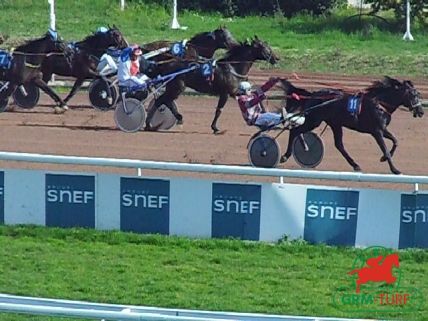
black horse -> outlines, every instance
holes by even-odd
[[[360,167],[350,156],[346,151],[343,144],[343,127],[363,133],[367,133],[373,136],[383,153],[381,161],[388,161],[391,172],[400,175],[400,171],[392,164],[392,157],[397,147],[397,140],[387,129],[393,114],[399,106],[403,105],[411,111],[414,117],[422,117],[424,113],[419,93],[414,87],[412,82],[406,80],[402,82],[389,77],[384,77],[383,81],[377,81],[360,93],[351,94],[339,89],[328,89],[315,92],[311,92],[294,86],[288,81],[282,82],[286,95],[286,108],[288,112],[302,111],[305,115],[306,119],[304,124],[290,130],[288,146],[287,150],[281,158],[281,162],[285,162],[290,156],[292,152],[292,141],[301,134],[312,130],[317,127],[324,121],[333,131],[335,146],[355,171],[361,171]],[[389,152],[383,138],[391,140],[393,144],[392,148]],[[350,113],[349,108],[352,104],[355,108]]]
[[[41,89],[51,97],[56,102],[55,113],[63,113],[67,108],[65,102],[52,90],[42,78],[41,70],[41,66],[44,60],[49,57],[62,57],[66,62],[69,53],[66,45],[59,37],[56,31],[49,30],[43,37],[28,41],[22,45],[18,46],[13,52],[10,68],[4,69],[0,69],[0,79],[6,81],[0,90],[0,99],[3,101],[8,99],[18,86],[25,84],[32,83]]]
[[[223,108],[227,101],[229,96],[235,97],[238,91],[240,81],[247,79],[247,74],[255,61],[260,60],[275,64],[279,59],[274,53],[270,46],[256,36],[251,42],[243,42],[229,50],[224,57],[216,62],[216,66],[212,77],[207,77],[203,76],[200,69],[185,74],[177,77],[174,80],[167,84],[165,92],[156,101],[155,108],[149,111],[146,123],[146,129],[150,131],[150,122],[153,115],[157,108],[163,104],[168,106],[178,121],[182,123],[182,116],[174,106],[170,103],[179,97],[186,87],[189,87],[200,92],[212,95],[219,96],[219,100],[211,127],[214,133],[218,133],[217,122],[221,114]],[[186,68],[186,63],[176,62],[175,69]]]
[[[122,49],[129,45],[118,28],[114,26],[109,28],[104,32],[96,32],[88,36],[81,41],[69,44],[71,52],[71,64],[62,56],[51,56],[44,60],[42,64],[43,80],[47,83],[51,78],[53,74],[75,77],[76,80],[70,92],[64,100],[65,104],[72,98],[83,83],[85,79],[91,78],[95,78],[99,76],[96,69],[100,58],[107,48],[114,47]]]

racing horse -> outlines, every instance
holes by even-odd
[[[8,99],[18,86],[25,84],[32,83],[41,89],[51,97],[58,105],[54,107],[56,113],[63,113],[67,108],[66,103],[52,90],[42,78],[41,71],[41,65],[46,58],[51,56],[68,57],[68,50],[66,44],[60,39],[56,31],[50,30],[41,38],[30,40],[16,48],[12,53],[9,68],[4,69],[0,69],[0,79],[6,81],[0,88],[0,101],[7,104]]]
[[[71,52],[71,64],[64,57],[56,55],[47,57],[42,64],[43,81],[48,82],[51,78],[53,74],[75,77],[76,79],[70,92],[64,100],[66,104],[75,94],[82,85],[85,79],[91,78],[95,78],[99,76],[96,69],[100,58],[107,48],[114,47],[122,49],[128,46],[128,44],[121,32],[115,25],[103,31],[98,31],[88,36],[81,41],[69,44]]]
[[[157,107],[164,104],[169,107],[179,123],[182,123],[182,116],[174,106],[170,103],[179,97],[180,94],[188,87],[200,92],[220,97],[217,105],[215,115],[211,127],[214,133],[219,133],[217,122],[226,103],[229,97],[235,97],[238,91],[239,82],[247,78],[248,73],[253,64],[257,60],[266,61],[274,65],[279,59],[275,54],[269,45],[256,36],[250,41],[242,42],[238,45],[228,50],[224,57],[216,62],[216,65],[212,75],[208,77],[203,76],[200,69],[195,70],[177,77],[172,81],[166,85],[166,90],[156,101],[155,108],[149,111],[146,121],[146,130],[150,130],[150,122]],[[184,68],[187,64],[176,61],[176,69]]]
[[[325,89],[320,91],[312,92],[294,86],[286,80],[281,81],[286,95],[286,108],[288,112],[300,112],[304,114],[306,119],[304,124],[290,130],[288,146],[286,151],[281,158],[281,162],[285,162],[290,156],[292,152],[292,143],[295,137],[312,130],[320,125],[324,121],[333,131],[335,146],[355,171],[361,171],[360,167],[350,156],[345,149],[343,143],[343,127],[363,133],[371,134],[375,139],[383,154],[381,161],[388,161],[391,172],[395,174],[401,173],[393,164],[392,157],[397,147],[397,140],[387,128],[391,121],[393,113],[402,105],[408,108],[414,117],[422,117],[424,113],[419,93],[415,88],[411,81],[405,80],[401,82],[396,79],[385,76],[382,81],[377,81],[360,93],[349,93],[339,89]],[[393,144],[391,151],[387,149],[384,138],[391,140]],[[351,103],[359,107],[355,113],[348,111]]]
[[[200,57],[208,59],[213,58],[214,54],[217,49],[230,49],[239,44],[235,39],[230,31],[225,26],[221,26],[212,31],[199,33],[192,37],[186,44],[183,60],[195,60]],[[162,63],[158,64],[152,64],[150,68],[146,69],[144,64],[140,64],[142,69],[141,72],[145,73],[151,78],[160,74],[164,75],[177,70],[175,62],[176,58],[170,54],[166,53],[155,57],[151,60]],[[142,45],[141,48],[144,54],[161,48],[170,47],[172,42],[162,40]],[[168,63],[169,59],[173,62]]]

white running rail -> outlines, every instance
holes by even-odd
[[[7,312],[44,315],[63,317],[74,317],[92,319],[122,320],[173,321],[232,321],[236,320],[243,321],[374,321],[376,320],[320,317],[298,316],[272,315],[248,313],[222,312],[194,310],[173,309],[139,306],[132,306],[64,300],[27,297],[4,294],[0,294],[0,312]]]
[[[397,175],[387,174],[372,174],[353,172],[320,171],[308,170],[273,169],[259,168],[247,166],[214,165],[206,164],[195,164],[172,162],[144,161],[139,160],[107,158],[49,155],[25,153],[7,152],[0,152],[0,160],[9,161],[19,161],[41,163],[103,166],[129,168],[159,170],[166,170],[192,172],[226,174],[258,176],[300,178],[309,179],[317,179],[336,180],[360,182],[376,182],[391,183],[414,184],[428,184],[428,176]]]

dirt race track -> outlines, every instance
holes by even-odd
[[[230,98],[219,121],[219,128],[227,131],[222,135],[213,135],[210,126],[217,101],[215,97],[197,96],[181,96],[177,103],[184,117],[184,126],[165,132],[141,132],[129,134],[116,129],[113,116],[113,111],[101,112],[90,107],[87,92],[81,92],[69,102],[70,110],[62,115],[53,114],[52,101],[42,93],[39,107],[29,110],[18,109],[0,114],[1,133],[0,150],[7,151],[63,155],[70,155],[182,162],[243,165],[249,165],[246,148],[249,138],[257,129],[245,125],[235,101]],[[399,146],[394,157],[395,164],[404,174],[417,175],[427,175],[428,145],[428,116],[416,119],[408,112],[399,109],[393,116],[392,122],[389,128],[398,138]],[[387,163],[380,163],[381,152],[373,138],[350,130],[344,130],[344,145],[365,173],[390,173]],[[361,89],[368,85],[375,77],[346,77],[333,75],[300,74],[301,80],[292,82],[296,85],[310,89],[325,87],[324,83],[346,88]],[[331,130],[327,129],[322,137],[325,145],[325,156],[317,170],[348,171],[353,170],[334,147]],[[2,168],[30,168],[54,170],[98,171],[134,174],[134,170],[111,168],[99,168],[76,166],[3,162]],[[250,81],[260,84],[272,74],[279,75],[278,71],[257,71],[251,74]],[[370,183],[322,182],[312,181],[316,183],[341,186],[370,187],[380,187],[380,184]],[[428,99],[428,82],[416,79],[412,79],[424,98]],[[279,164],[281,168],[296,169],[300,168],[291,158],[286,164]],[[220,179],[242,180],[244,178],[212,174],[209,178]],[[288,135],[287,131],[279,139],[283,153],[286,146]],[[245,177],[244,180],[261,181],[278,181],[274,178],[254,178]],[[388,184],[390,188],[411,189],[411,186]],[[153,175],[181,175],[190,176],[183,173],[157,173]],[[279,101],[268,101],[267,107],[279,106]],[[193,177],[208,177],[208,175],[189,174]],[[300,180],[285,180],[289,182],[304,182]],[[315,131],[320,133],[324,126]]]

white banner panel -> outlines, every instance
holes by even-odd
[[[5,190],[4,192],[5,196],[4,200],[5,204],[5,224],[28,224],[45,225],[45,204],[44,200],[45,190],[45,186],[44,182],[45,178],[45,173],[40,171],[28,170],[14,170],[10,169],[5,171],[5,175],[4,182]]]

